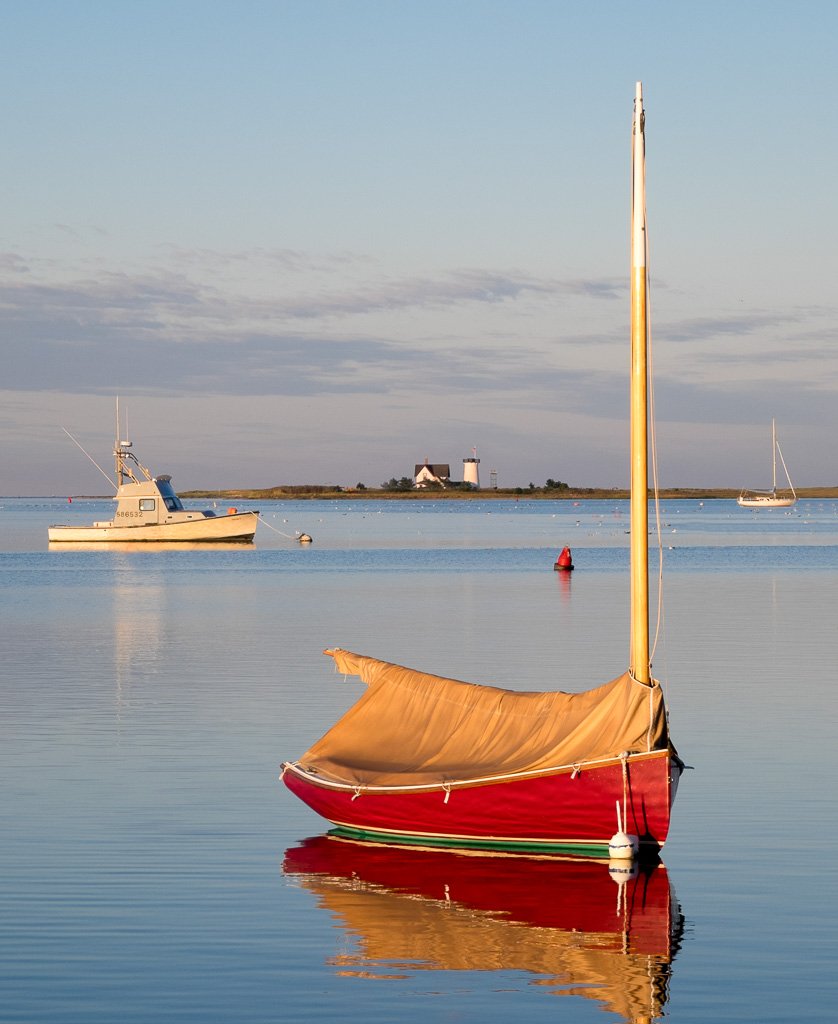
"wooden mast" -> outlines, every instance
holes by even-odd
[[[775,419],[772,417],[772,469],[773,473],[772,482],[772,495],[776,495],[776,461],[777,447],[776,436]]]
[[[630,671],[636,680],[648,685],[650,681],[649,647],[648,546],[648,450],[647,427],[647,258],[645,211],[645,119],[642,96],[642,82],[636,83],[632,147],[632,225],[631,318],[632,334],[631,359],[631,617]]]

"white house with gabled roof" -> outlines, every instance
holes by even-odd
[[[414,473],[414,486],[418,488],[427,486],[430,483],[439,483],[444,487],[450,478],[450,464],[430,464],[425,457],[424,464],[415,464]]]

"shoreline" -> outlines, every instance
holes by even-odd
[[[512,500],[524,498],[531,500],[569,501],[590,500],[628,501],[630,497],[629,489],[580,488],[563,491],[525,488],[485,489],[468,491],[443,489],[400,491],[388,491],[370,488],[362,490],[351,488],[338,490],[290,487],[258,490],[245,489],[226,491],[197,490],[181,492],[181,497],[189,499],[256,500],[314,500],[342,501],[350,500],[401,501],[432,500],[459,501]],[[711,488],[662,488],[659,492],[659,500],[736,500],[741,493],[741,489]],[[825,500],[838,498],[838,487],[801,488],[796,491],[797,499]],[[649,498],[654,500],[654,492],[649,491]]]
[[[334,489],[321,485],[304,486],[294,485],[286,488],[280,487],[260,489],[214,490],[197,489],[178,493],[187,500],[246,501],[289,501],[312,500],[336,501],[359,500],[388,501],[472,501],[525,499],[530,500],[568,501],[590,500],[627,501],[631,498],[628,489],[579,488],[559,491],[534,488],[485,489],[465,491],[457,489],[422,489],[406,491],[389,491],[373,488],[360,490],[356,488]],[[725,488],[678,488],[661,488],[659,492],[659,500],[736,500],[742,490]],[[114,495],[73,494],[69,495],[0,495],[0,500],[113,500]],[[796,490],[797,500],[825,500],[838,499],[838,486],[800,488]],[[654,493],[649,491],[649,499],[654,500]]]

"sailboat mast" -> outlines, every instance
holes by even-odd
[[[777,445],[776,438],[775,419],[772,417],[772,466],[773,470],[772,489],[772,493],[776,492],[776,461]]]
[[[630,670],[635,679],[646,684],[650,682],[649,648],[648,543],[648,438],[647,415],[647,258],[645,204],[645,117],[642,96],[642,82],[636,84],[632,146],[631,325],[632,329],[630,410],[631,414],[631,625]]]

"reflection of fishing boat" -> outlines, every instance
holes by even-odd
[[[400,848],[381,843],[365,844],[320,835],[286,851],[283,871],[315,896],[352,943],[330,962],[340,974],[368,977],[393,976],[394,972],[438,970],[523,971],[558,994],[593,998],[626,1021],[656,1018],[664,1012],[672,961],[678,949],[683,919],[663,865],[620,865],[623,874],[610,878],[607,862],[574,858],[511,856]]]
[[[633,135],[634,183],[632,215],[632,364],[631,637],[629,670],[609,683],[584,693],[523,692],[471,684],[428,674],[340,650],[329,651],[340,673],[358,675],[369,687],[354,706],[298,761],[283,764],[284,783],[313,809],[349,835],[399,841],[499,848],[564,848],[605,854],[614,839],[621,855],[631,855],[638,845],[654,850],[662,847],[667,835],[673,798],[683,765],[671,745],[661,688],[650,672],[648,586],[647,357],[648,346],[645,217],[645,144],[641,86],[637,86]]]
[[[229,551],[246,552],[255,550],[252,545],[235,540],[221,541],[161,542],[147,541],[139,548],[132,541],[102,541],[80,542],[50,541],[49,550],[64,553],[78,551],[101,551],[151,554],[155,552],[190,551]]]
[[[226,515],[217,515],[213,510],[187,510],[173,489],[168,475],[153,477],[131,451],[131,442],[120,440],[119,415],[117,410],[117,438],[114,450],[116,465],[117,492],[114,499],[118,505],[113,519],[94,523],[90,526],[49,526],[48,538],[51,543],[129,542],[211,542],[226,541],[247,542],[253,540],[258,520],[258,511],[239,512],[232,507]]]
[[[772,455],[773,477],[772,489],[770,491],[746,490],[741,493],[738,499],[738,505],[748,507],[790,507],[796,503],[796,494],[790,480],[787,468],[776,435],[775,422],[772,418]],[[778,495],[776,483],[776,465],[778,452],[791,494]]]

